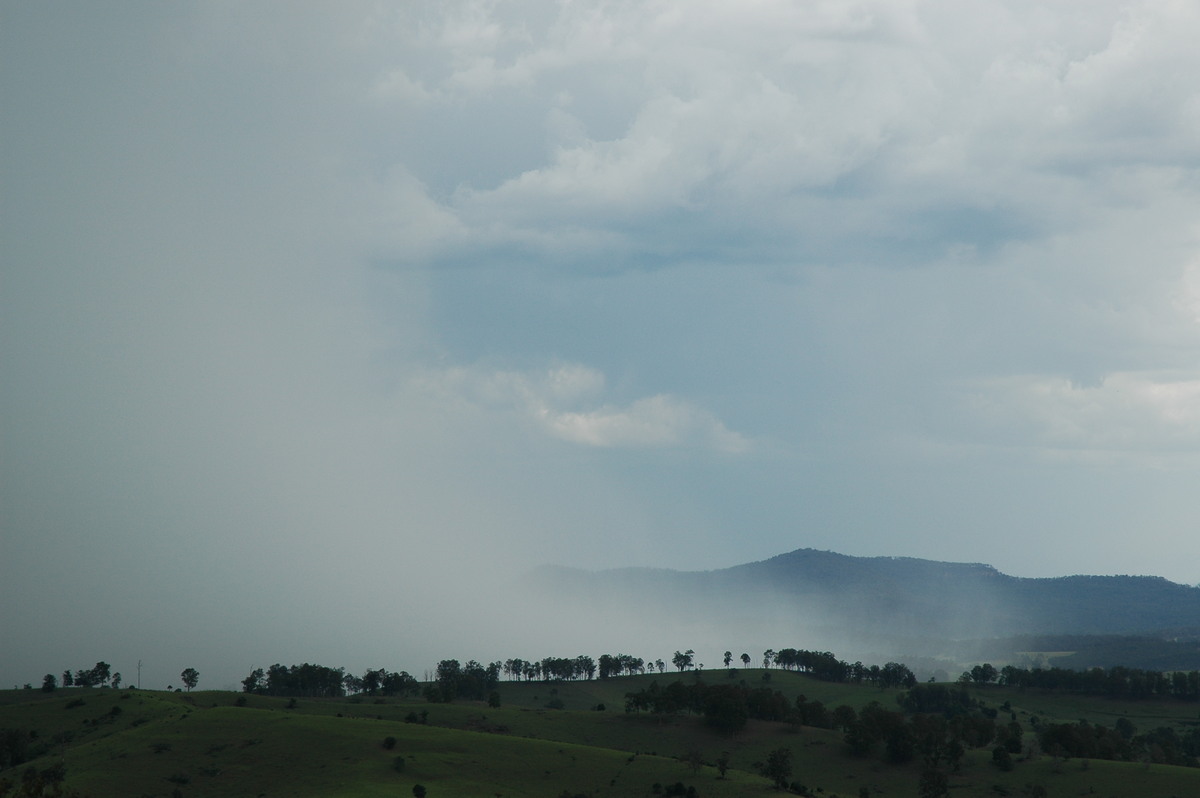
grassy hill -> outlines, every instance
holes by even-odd
[[[595,796],[654,796],[654,785],[690,785],[699,796],[779,795],[754,766],[780,747],[791,751],[794,780],[821,797],[917,796],[920,762],[890,766],[877,757],[851,757],[839,732],[753,720],[737,735],[720,735],[689,714],[662,717],[624,713],[625,693],[679,679],[718,683],[731,678],[722,670],[702,674],[639,676],[600,681],[500,683],[500,708],[470,701],[445,704],[398,698],[287,699],[223,692],[172,693],[102,689],[0,692],[0,729],[21,730],[37,758],[0,772],[14,796],[25,772],[65,766],[65,788],[96,798],[108,796],[410,796],[415,783],[426,786],[429,796]],[[968,751],[958,772],[949,774],[950,795],[961,798],[1029,795],[1027,785],[1043,786],[1048,796],[1087,795],[1145,798],[1200,795],[1200,769],[1058,758],[1038,753],[1022,754],[1010,773],[993,766],[990,747]],[[1193,704],[1121,702],[1013,690],[992,686],[971,691],[989,707],[1003,707],[1028,729],[1035,715],[1041,723],[1087,721],[1108,726],[1125,717],[1141,730],[1166,725],[1182,730],[1200,722],[1200,708]],[[873,700],[893,709],[900,691],[816,681],[801,674],[772,670],[769,685],[792,699],[801,694],[830,706],[845,704],[860,709]],[[762,685],[762,670],[745,670],[732,679]],[[727,751],[730,770],[721,779],[714,763]],[[424,713],[426,722],[405,722]]]

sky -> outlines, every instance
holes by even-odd
[[[160,688],[196,666],[203,687],[226,687],[272,662],[421,671],[440,659],[566,656],[622,646],[619,629],[594,630],[504,592],[537,564],[713,570],[801,548],[991,564],[1009,575],[1149,574],[1192,585],[1200,576],[1200,199],[1200,6],[1190,2],[869,0],[790,2],[21,2],[2,0],[0,20],[0,686],[105,661]]]

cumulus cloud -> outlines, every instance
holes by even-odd
[[[420,387],[452,401],[463,401],[496,408],[511,409],[535,423],[542,432],[571,443],[604,448],[653,448],[690,447],[732,454],[746,453],[752,446],[747,438],[729,429],[713,414],[680,398],[666,394],[639,398],[625,405],[617,405],[604,401],[606,379],[600,371],[580,365],[562,365],[537,374],[508,371],[489,371],[478,368],[453,368],[425,375],[416,382]]]
[[[1127,372],[1106,375],[1098,383],[1084,384],[1063,377],[1028,375],[994,379],[975,386],[973,406],[985,423],[1033,442],[1047,450],[1078,451],[1084,453],[1106,453],[1111,456],[1156,454],[1164,456],[1200,454],[1200,375],[1193,372],[1176,374]]]
[[[1200,63],[1187,32],[1197,27],[1197,11],[1186,4],[1101,4],[1082,22],[1075,13],[1031,13],[1000,2],[971,7],[866,1],[847,4],[691,4],[685,12],[672,4],[456,5],[416,28],[415,42],[437,42],[440,68],[400,63],[384,71],[380,85],[394,85],[398,102],[416,102],[434,92],[453,107],[469,108],[487,93],[511,99],[519,124],[492,130],[491,146],[508,168],[453,181],[444,200],[478,241],[506,244],[553,262],[575,262],[563,254],[585,238],[594,258],[642,252],[681,253],[680,236],[735,239],[744,256],[775,257],[781,247],[826,260],[862,257],[863,248],[845,246],[844,236],[883,242],[933,241],[986,246],[1015,231],[1030,234],[1086,217],[1090,208],[1124,200],[1119,183],[1102,195],[1080,189],[1079,171],[1151,168],[1200,156],[1198,101],[1185,79]],[[546,144],[535,157],[529,141]]]

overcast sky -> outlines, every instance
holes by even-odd
[[[276,661],[418,670],[442,657],[574,656],[576,641],[548,636],[502,651],[485,630],[516,634],[490,614],[490,589],[540,563],[710,569],[801,548],[989,563],[1014,576],[1134,573],[1200,583],[1200,6],[1192,2],[855,1],[790,2],[2,3],[0,19],[0,685],[107,660],[129,680],[140,657],[147,686],[164,686],[190,665],[214,688]]]

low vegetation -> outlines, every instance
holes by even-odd
[[[750,656],[726,653],[724,669],[698,672],[685,652],[676,652],[672,670],[623,655],[603,655],[597,668],[585,657],[490,663],[443,661],[428,681],[380,669],[356,677],[323,665],[277,666],[250,674],[239,693],[194,690],[199,674],[189,668],[182,682],[188,692],[121,689],[109,675],[87,686],[0,691],[0,798],[53,795],[101,798],[108,796],[492,796],[567,798],[611,796],[730,796],[796,794],[823,798],[1037,796],[1187,796],[1200,794],[1200,708],[1183,679],[1164,674],[1165,690],[1091,692],[1078,685],[1101,682],[1097,673],[1054,687],[1040,671],[976,666],[953,682],[920,682],[900,663],[875,666],[841,662],[828,652],[764,651],[762,668],[747,668]],[[1103,674],[1111,685],[1131,674],[1115,670]]]

